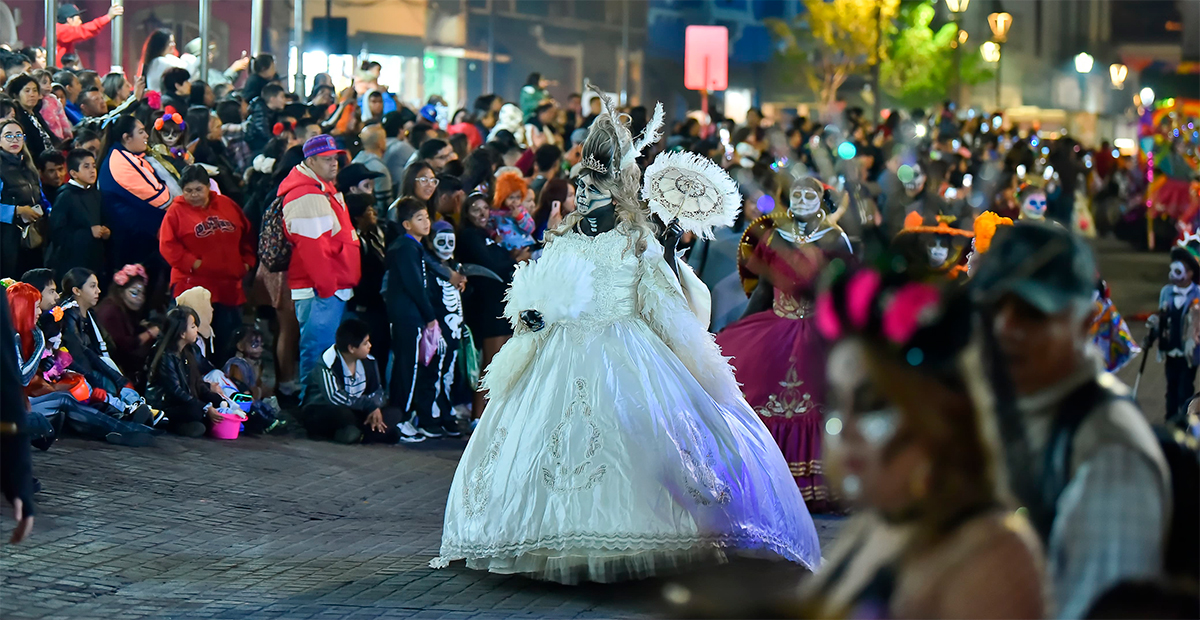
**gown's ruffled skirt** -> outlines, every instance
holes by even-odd
[[[659,574],[696,561],[724,558],[727,553],[786,559],[815,569],[821,559],[816,531],[785,462],[767,429],[743,400],[720,405],[707,394],[671,350],[641,321],[632,317],[586,333],[582,323],[552,325],[525,373],[508,392],[491,401],[459,464],[448,499],[440,557],[430,563],[436,568],[464,558],[470,568],[569,583],[584,580],[605,582]]]
[[[811,318],[796,318],[781,316],[778,308],[752,314],[727,327],[715,338],[725,354],[729,356],[748,403],[761,418],[781,450],[808,508],[815,513],[834,509],[824,476],[822,462],[823,411],[826,395],[826,344],[817,332]]]

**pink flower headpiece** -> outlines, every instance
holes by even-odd
[[[816,300],[814,321],[819,332],[828,340],[836,340],[852,333],[861,333],[868,330],[873,307],[877,309],[879,318],[878,329],[885,340],[896,346],[904,346],[924,324],[928,323],[943,301],[940,289],[933,285],[918,281],[907,282],[896,288],[885,288],[882,274],[874,269],[864,268],[851,274],[842,287],[828,288],[820,293]],[[840,309],[834,299],[839,288],[842,303]]]
[[[114,283],[120,286],[125,286],[132,277],[140,277],[145,281],[147,278],[146,272],[142,264],[131,264],[125,266],[120,270],[114,274],[113,279]]]

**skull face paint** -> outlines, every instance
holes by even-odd
[[[1169,266],[1169,281],[1176,286],[1184,287],[1188,286],[1191,282],[1187,272],[1187,268],[1182,261],[1172,261]]]
[[[809,187],[798,186],[791,191],[789,202],[789,212],[793,217],[806,218],[816,213],[821,208],[820,194],[815,190]]]
[[[809,219],[814,215],[819,212],[822,206],[822,197],[824,188],[819,181],[811,178],[802,178],[795,183],[790,190],[788,210],[789,214],[796,218]]]
[[[612,204],[613,200],[611,193],[597,184],[590,173],[585,173],[578,178],[576,185],[576,194],[575,198],[576,210],[585,215]]]
[[[456,245],[456,238],[453,231],[440,231],[434,235],[432,242],[433,250],[434,254],[441,260],[449,260],[453,255]]]
[[[935,238],[928,247],[928,258],[931,267],[938,268],[943,267],[949,256],[949,248],[941,238]]]
[[[1047,199],[1045,194],[1041,192],[1033,192],[1024,197],[1020,206],[1021,212],[1020,219],[1040,220],[1044,219],[1047,206]]]

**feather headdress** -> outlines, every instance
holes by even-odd
[[[660,139],[665,116],[661,102],[656,104],[654,113],[640,137],[635,141],[628,127],[629,117],[617,111],[615,103],[609,96],[587,81],[584,87],[601,101],[602,111],[593,122],[582,146],[582,167],[602,176],[620,176],[621,172],[636,164],[637,158],[647,146],[654,144]]]

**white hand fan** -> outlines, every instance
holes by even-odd
[[[648,203],[651,212],[667,224],[676,221],[682,229],[707,239],[713,238],[713,226],[732,226],[741,203],[741,197],[734,180],[717,164],[698,154],[686,152],[665,152],[660,154],[646,170],[641,195]]]

